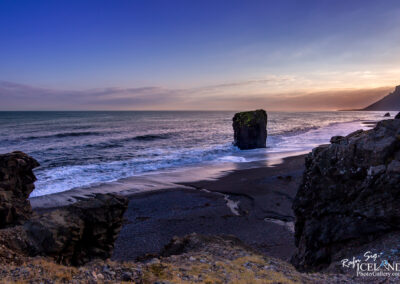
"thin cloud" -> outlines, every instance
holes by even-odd
[[[10,82],[0,81],[0,110],[141,110],[149,110],[153,109],[166,110],[189,110],[193,109],[216,110],[224,110],[262,108],[269,110],[330,110],[363,108],[392,91],[393,87],[386,87],[370,89],[333,90],[314,92],[288,92],[264,93],[260,91],[247,91],[252,86],[275,84],[292,80],[294,78],[282,76],[251,80],[217,84],[194,88],[180,89],[172,89],[155,86],[132,88],[121,88],[115,87],[80,90],[55,90],[47,88],[43,88]]]
[[[285,82],[289,81],[294,80],[294,76],[270,76],[264,79],[257,79],[242,81],[218,84],[200,87],[199,88],[195,88],[192,90],[212,90],[224,88],[239,87],[247,86],[252,85],[262,85],[269,84],[273,83],[273,84]]]

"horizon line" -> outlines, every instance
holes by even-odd
[[[263,109],[268,112],[329,112],[352,111],[369,111],[371,110],[355,109],[341,109],[331,110],[327,109],[323,110],[317,110],[313,109],[305,110],[283,110],[285,109],[279,110],[267,110],[263,108],[251,108],[253,109],[233,110],[213,110],[197,109],[193,110],[189,109],[165,110],[156,110],[158,109],[150,110],[109,110],[105,109],[101,110],[0,110],[0,112],[197,112],[239,112],[250,111],[259,109]],[[397,110],[392,110],[395,111]]]

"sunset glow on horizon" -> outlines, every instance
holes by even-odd
[[[254,108],[264,108],[268,110],[328,110],[362,108],[387,94],[400,84],[400,1],[335,1],[331,0],[285,1],[157,1],[110,1],[3,1],[0,5],[0,110],[234,110]]]

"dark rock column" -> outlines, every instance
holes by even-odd
[[[0,228],[21,224],[28,219],[29,219],[32,213],[32,209],[28,198],[34,187],[34,182],[36,178],[31,170],[39,166],[39,163],[34,159],[22,152],[13,152],[6,154],[0,155]]]
[[[247,149],[264,148],[266,147],[267,131],[267,114],[265,110],[255,110],[257,111],[252,111],[236,113],[233,118],[234,140],[234,144],[238,147],[243,150]]]

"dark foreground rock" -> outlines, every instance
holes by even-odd
[[[249,249],[234,237],[214,236],[205,236],[193,234],[180,238],[176,238],[171,243],[184,244],[185,249],[165,257],[159,256],[145,262],[121,262],[96,260],[78,268],[55,264],[44,258],[27,258],[21,266],[9,265],[3,265],[0,270],[0,279],[7,283],[94,283],[127,283],[121,281],[128,281],[132,283],[219,283],[223,284],[234,283],[356,283],[351,277],[337,274],[306,274],[300,273],[291,265],[281,260],[259,254]]]
[[[127,198],[111,194],[99,194],[89,199],[55,210],[32,216],[32,209],[28,198],[34,187],[35,176],[31,170],[39,165],[36,160],[21,152],[14,152],[8,154],[0,155],[0,228],[8,227],[0,231],[0,243],[1,247],[0,258],[0,263],[12,258],[17,261],[23,257],[39,255],[50,256],[60,263],[71,265],[80,265],[96,258],[106,259],[110,257],[113,249],[116,238],[122,226],[123,215],[128,205]]]
[[[263,110],[255,110],[257,111],[252,111],[236,113],[233,118],[234,140],[234,144],[243,150],[247,149],[262,148],[266,148],[267,130],[266,128],[267,124],[267,113]]]
[[[344,251],[355,250],[363,244],[368,244],[378,237],[400,230],[400,119],[380,121],[374,129],[367,131],[358,131],[343,138],[336,138],[332,140],[332,144],[318,147],[311,152],[306,159],[306,169],[304,173],[303,182],[294,201],[293,208],[296,216],[295,231],[295,242],[298,249],[291,262],[299,269],[303,271],[319,270],[327,267],[331,262],[338,261],[344,255]]]
[[[400,119],[400,111],[395,117],[395,119]]]
[[[34,182],[36,179],[32,171],[35,168],[39,166],[39,163],[34,159],[22,152],[14,152],[6,154],[0,155],[0,228],[21,224],[31,217],[32,211],[28,198],[34,187]]]
[[[30,255],[44,255],[53,257],[57,262],[70,265],[81,265],[93,259],[98,258],[105,259],[110,257],[114,247],[114,243],[122,226],[123,220],[123,215],[128,205],[127,198],[110,194],[98,194],[93,198],[73,204],[67,207],[55,210],[41,215],[26,222],[24,227],[31,243]]]
[[[110,194],[102,195],[100,194],[90,199],[78,202],[78,203],[33,217],[23,225],[0,230],[0,243],[2,252],[8,252],[3,255],[0,252],[0,263],[4,263],[5,259],[9,258],[10,251],[12,253],[12,257],[17,264],[22,257],[43,256],[50,257],[58,263],[77,266],[82,265],[96,258],[102,259],[106,259],[110,257],[114,247],[115,240],[122,226],[123,219],[123,215],[127,207],[128,202],[126,198]]]

